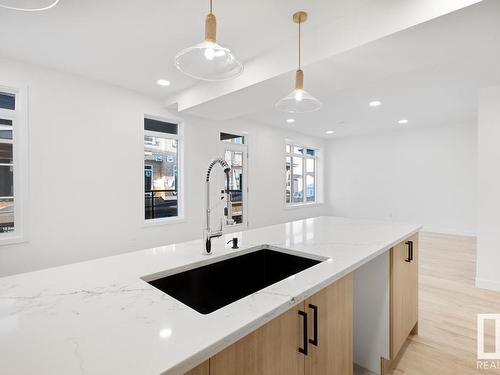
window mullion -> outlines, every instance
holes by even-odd
[[[15,121],[18,115],[18,112],[13,110],[9,110],[3,109],[0,108],[0,117],[4,119],[11,120]]]
[[[314,200],[311,202],[315,203],[317,198],[316,185],[317,187],[316,169],[316,159],[312,158],[311,161],[312,161],[313,169],[314,188],[313,191],[314,196]]]
[[[182,137],[183,136],[179,135],[168,133],[157,132],[148,130],[144,130],[144,135],[146,136],[162,138],[166,138],[178,140],[182,139]]]
[[[306,157],[303,157],[302,166],[303,164],[302,177],[302,189],[303,193],[302,202],[305,203],[306,201],[306,193],[307,195],[306,188],[306,171],[307,165],[306,167],[307,159]]]
[[[293,156],[291,156],[290,159],[290,190],[291,194],[290,199],[290,204],[293,204],[294,202],[294,160]]]

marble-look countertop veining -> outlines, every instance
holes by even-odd
[[[202,244],[200,240],[165,246],[33,272],[0,278],[0,371],[1,375],[20,374],[107,374],[134,375],[181,374],[190,369],[324,287],[359,267],[419,230],[419,226],[406,224],[358,220],[335,217],[317,217],[230,234],[213,240],[213,256],[201,255]],[[151,286],[140,278],[157,273],[171,273],[191,268],[196,265],[214,261],[262,244],[268,244],[331,259],[235,302],[210,314],[202,315]],[[240,250],[233,250],[225,243],[234,236],[239,237]]]

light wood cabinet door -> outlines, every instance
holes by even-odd
[[[211,358],[210,363],[210,375],[304,375],[304,355],[299,353],[298,349],[302,342],[303,323],[302,318],[299,314],[299,310],[303,310],[305,304],[301,303],[286,312]]]
[[[391,359],[394,359],[403,345],[410,333],[416,326],[418,318],[418,233],[394,247],[391,251],[390,269],[391,274],[390,278],[391,282],[390,307],[390,353]]]
[[[207,359],[207,361],[201,364],[195,368],[184,374],[187,375],[209,375],[209,362]]]
[[[309,352],[305,360],[305,375],[353,375],[353,369],[353,284],[352,275],[349,274],[316,294],[305,301],[305,308],[308,314],[309,327],[308,331],[310,339]],[[315,308],[317,311],[317,319],[314,319]],[[315,330],[315,320],[318,325]],[[313,344],[316,339],[318,344]]]

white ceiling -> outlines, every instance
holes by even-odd
[[[346,12],[344,16],[338,18],[333,17],[323,25],[315,24],[309,21],[303,26],[302,47],[302,65],[306,66],[324,60],[427,21],[482,1],[480,0],[371,0],[365,2],[353,12]],[[196,112],[205,108],[207,103],[210,111],[214,100],[229,95],[232,101],[238,102],[240,91],[245,93],[254,91],[251,87],[262,84],[285,73],[294,71],[297,66],[297,27],[290,20],[288,15],[289,21],[287,28],[288,38],[283,39],[272,49],[261,51],[255,58],[245,61],[245,70],[243,74],[235,79],[217,83],[208,83],[200,82],[195,86],[169,98],[166,102],[168,106],[172,105],[180,111],[192,110]],[[317,11],[328,13],[327,7],[320,7]],[[311,19],[318,15],[314,12],[310,12]],[[273,28],[268,33],[275,33]],[[224,108],[223,113],[228,109]]]
[[[266,82],[258,96],[256,87],[252,87],[252,96],[259,99],[265,93],[264,102],[250,114],[247,107],[243,116],[247,119],[269,125],[290,128],[309,134],[325,137],[326,130],[335,130],[331,138],[393,129],[399,127],[398,120],[409,119],[408,126],[427,126],[474,121],[477,117],[477,92],[479,87],[500,83],[500,1],[491,0],[423,24],[363,46],[308,67],[306,75],[306,90],[317,95],[324,105],[323,109],[317,112],[292,116],[278,112],[273,108],[273,104],[291,89],[285,86],[294,79],[290,75]],[[376,108],[369,107],[368,102],[378,99],[383,104]],[[291,125],[284,122],[287,117],[294,117],[297,121]],[[222,108],[224,103],[216,103]],[[230,99],[222,97],[219,101]],[[215,101],[211,105],[217,107]]]
[[[159,97],[166,97],[196,84],[196,81],[178,72],[173,63],[174,55],[183,48],[201,42],[204,36],[205,17],[208,12],[208,0],[61,0],[58,5],[48,11],[37,13],[27,13],[0,9],[0,55],[30,62],[81,75]],[[293,12],[304,7],[313,15],[307,25],[310,30],[354,12],[369,0],[310,0],[306,2],[299,0],[213,0],[214,12],[217,17],[219,42],[233,50],[239,59],[245,62],[274,47],[296,33],[290,18]],[[52,0],[22,0],[23,4],[34,6],[52,2]],[[157,87],[156,82],[160,77],[170,80],[173,84],[167,88]],[[0,0],[2,4],[11,5],[18,4],[20,0]]]
[[[312,135],[326,137],[325,130],[335,130],[335,137],[394,129],[399,119],[406,118],[411,122],[406,126],[426,126],[473,121],[476,117],[477,89],[482,86],[500,82],[500,31],[500,0],[487,0],[478,4],[419,25],[307,66],[304,70],[306,77],[306,90],[318,97],[325,106],[317,112],[292,116],[274,110],[274,103],[293,89],[293,73],[288,73],[236,92],[199,105],[185,112],[217,121],[240,117],[268,125],[289,128]],[[367,106],[372,99],[378,99],[384,103],[378,109]],[[284,122],[287,117],[294,117],[297,121],[291,125]]]
[[[325,138],[327,130],[333,130],[334,134],[330,137],[347,136],[394,129],[401,126],[397,120],[404,119],[410,120],[406,126],[433,126],[474,121],[477,115],[477,89],[482,83],[486,84],[490,83],[491,71],[496,70],[496,76],[500,76],[500,59],[493,64],[489,64],[490,71],[477,70],[477,61],[466,60],[395,76],[384,80],[336,92],[332,94],[320,97],[324,105],[322,110],[314,113],[289,116],[278,112],[272,108],[245,116],[246,119],[268,125],[291,129]],[[382,105],[373,109],[367,104],[372,100],[380,100]],[[290,117],[296,118],[296,122],[288,125],[284,120]],[[496,82],[500,82],[497,77]]]
[[[312,135],[325,136],[325,130],[335,129],[334,137],[392,129],[399,118],[408,118],[412,127],[473,120],[476,115],[476,91],[479,86],[500,81],[500,25],[500,0],[487,0],[441,17],[435,17],[474,3],[480,0],[310,0],[214,0],[214,11],[218,17],[218,41],[230,47],[247,66],[245,78],[217,86],[198,82],[182,75],[173,67],[173,57],[177,51],[201,40],[208,0],[175,1],[171,0],[61,0],[57,7],[42,13],[24,13],[0,9],[0,55],[51,67],[117,85],[173,102],[180,98],[187,102],[185,113],[218,120],[241,118],[271,126],[286,127]],[[290,20],[292,12],[305,8],[310,14],[305,34],[306,89],[324,102],[324,108],[319,112],[297,116],[293,126],[283,122],[287,116],[274,111],[274,103],[292,89],[295,58],[296,29]],[[4,4],[24,3],[47,4],[52,0],[0,0]],[[157,78],[167,78],[173,83],[170,87],[162,88],[156,85]],[[375,97],[383,102],[381,107],[369,109],[367,102]],[[321,44],[330,38],[335,48]],[[324,30],[343,30],[341,34]],[[387,19],[382,16],[394,10]],[[375,23],[367,25],[371,17]]]

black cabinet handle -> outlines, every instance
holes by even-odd
[[[408,241],[405,243],[408,247],[408,258],[404,260],[406,261],[404,262],[409,262],[413,261],[413,241]]]
[[[308,307],[313,310],[313,338],[309,339],[309,343],[313,345],[318,346],[318,308],[316,305],[310,304],[309,303]]]
[[[303,348],[299,347],[298,350],[301,354],[308,355],[308,328],[307,313],[299,310],[298,312],[299,316],[303,316]]]

